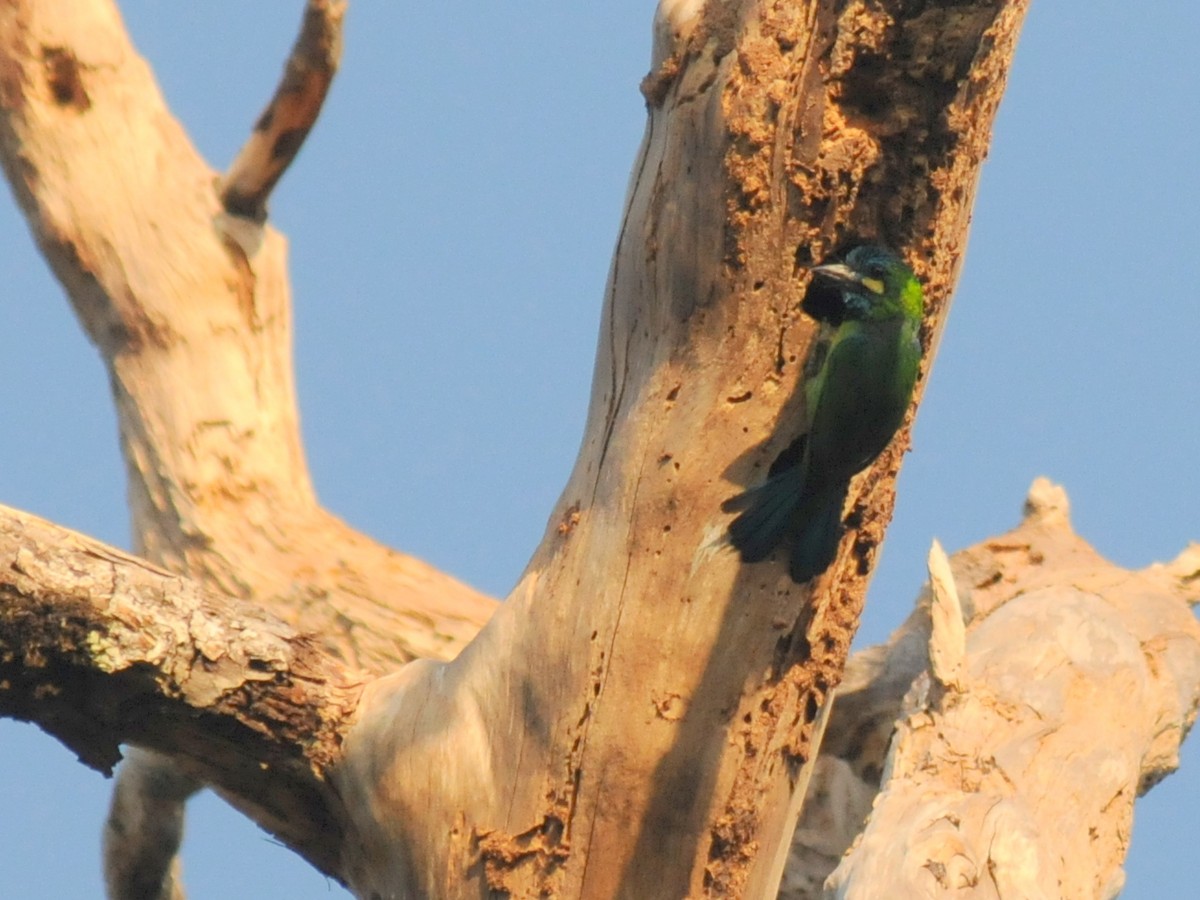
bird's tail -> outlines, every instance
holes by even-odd
[[[804,482],[803,467],[795,466],[772,476],[764,483],[724,502],[721,508],[727,512],[741,511],[740,515],[729,525],[729,541],[739,552],[743,561],[748,563],[762,561],[778,546],[793,523],[803,494]]]
[[[828,486],[819,492],[806,497],[791,552],[789,573],[795,582],[804,583],[824,572],[835,558],[842,533],[841,516],[849,486],[848,482]]]

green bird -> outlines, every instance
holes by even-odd
[[[924,306],[923,289],[909,266],[896,254],[880,246],[864,245],[850,251],[843,262],[814,267],[814,282],[804,308],[824,322],[822,336],[806,360],[804,381],[806,426],[799,438],[775,460],[764,483],[724,502],[724,511],[741,513],[729,526],[729,540],[747,564],[763,560],[786,539],[790,540],[790,576],[800,584],[824,572],[835,558],[842,533],[842,514],[851,478],[868,466],[886,447],[901,424],[912,395],[921,356],[920,331]]]

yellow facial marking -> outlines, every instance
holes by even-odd
[[[884,293],[885,287],[883,280],[865,277],[861,279],[861,284],[874,293],[879,294]]]

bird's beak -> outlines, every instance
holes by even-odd
[[[836,283],[844,285],[865,288],[875,294],[883,294],[885,287],[883,281],[865,276],[842,263],[832,263],[815,267],[811,270],[816,275],[822,276]]]
[[[832,263],[814,267],[811,271],[816,275],[824,277],[836,282],[856,285],[861,284],[861,276],[848,266],[842,263]]]

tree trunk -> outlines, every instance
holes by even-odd
[[[359,897],[567,896],[572,897],[773,896],[887,520],[907,430],[851,488],[847,531],[833,567],[809,586],[792,584],[780,559],[745,567],[723,545],[722,501],[761,475],[795,435],[776,423],[803,422],[799,376],[816,328],[797,308],[814,264],[838,249],[870,240],[900,249],[921,277],[929,300],[922,381],[929,370],[963,250],[976,180],[1026,4],[1021,0],[935,5],[662,1],[655,23],[655,57],[643,87],[649,114],[608,282],[584,446],[539,547],[509,600],[499,605],[422,563],[379,546],[321,509],[311,488],[299,437],[290,356],[290,309],[284,240],[266,221],[266,199],[316,117],[339,58],[342,3],[311,0],[281,85],[231,169],[218,178],[187,141],[106,0],[14,1],[0,15],[0,145],[7,174],[43,250],[110,371],[126,459],[137,552],[187,581],[13,513],[6,520],[1,711],[38,722],[103,769],[124,740],[163,755],[139,763],[179,771],[178,803],[203,779]],[[109,846],[110,867],[158,878],[169,897],[169,851],[143,867],[134,826],[131,845]],[[864,878],[847,862],[832,884],[849,897]],[[74,628],[46,628],[67,615]]]

